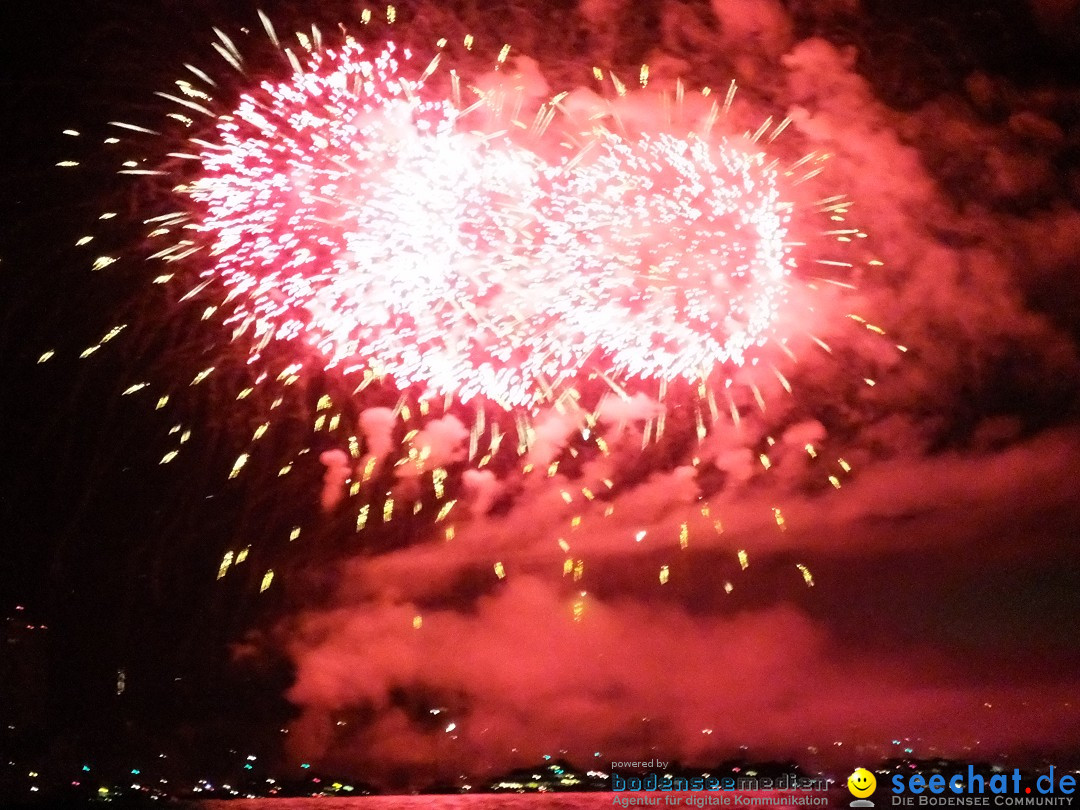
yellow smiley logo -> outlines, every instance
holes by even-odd
[[[876,789],[876,777],[869,770],[860,767],[854,770],[848,778],[847,783],[848,788],[852,795],[858,798],[865,798],[873,794]]]

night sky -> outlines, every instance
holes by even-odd
[[[773,382],[763,411],[747,393],[699,446],[689,405],[673,399],[667,435],[641,449],[658,411],[644,394],[606,408],[599,422],[612,453],[581,450],[580,424],[549,407],[534,415],[535,441],[524,457],[479,470],[467,457],[470,423],[461,409],[419,425],[430,466],[413,480],[388,464],[377,473],[403,503],[444,466],[457,508],[453,541],[427,511],[356,533],[356,505],[340,479],[360,474],[340,440],[310,428],[321,396],[353,388],[328,374],[307,378],[276,414],[266,443],[234,481],[228,475],[269,410],[261,394],[238,402],[246,370],[222,325],[199,320],[206,300],[183,304],[181,286],[159,285],[143,220],[172,210],[172,183],[191,178],[158,141],[107,126],[117,120],[164,129],[169,104],[158,96],[190,61],[220,79],[226,105],[245,82],[211,48],[213,25],[230,33],[251,64],[280,72],[252,5],[219,0],[108,2],[5,5],[0,174],[0,610],[8,623],[0,670],[0,760],[16,762],[0,784],[18,794],[24,770],[66,775],[86,761],[107,774],[150,765],[178,781],[234,772],[250,754],[275,774],[296,775],[301,763],[400,789],[466,773],[489,775],[554,754],[580,764],[656,756],[702,764],[741,754],[841,769],[902,755],[1030,764],[1074,759],[1080,737],[1080,567],[1077,563],[1080,345],[1080,13],[1074,2],[904,3],[780,0],[400,5],[396,25],[420,43],[473,31],[491,56],[505,40],[536,61],[513,65],[556,92],[588,85],[593,64],[617,70],[632,84],[641,62],[652,65],[651,92],[684,78],[690,87],[738,82],[748,120],[791,117],[777,150],[829,152],[827,187],[846,195],[876,263],[817,305],[812,327],[831,352],[802,336],[788,394]],[[368,390],[343,409],[370,458],[401,451],[393,390]],[[282,33],[315,21],[326,33],[359,25],[354,4],[260,4]],[[116,176],[128,153],[149,155],[173,173],[168,178]],[[122,322],[126,330],[85,359],[79,355]],[[613,483],[596,501],[579,493],[605,478]],[[202,368],[219,367],[205,387],[187,385]],[[283,460],[306,446],[288,477],[276,474]],[[660,103],[646,96],[632,114],[648,117]],[[470,53],[460,63],[478,76],[486,63]],[[219,577],[224,554],[248,554]],[[175,462],[159,462],[191,429]],[[858,312],[884,336],[845,316]],[[91,272],[99,255],[120,260]]]

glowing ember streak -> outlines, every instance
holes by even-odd
[[[407,78],[409,55],[389,44],[374,57],[352,40],[340,48],[313,53],[306,70],[279,84],[265,83],[217,121],[217,143],[203,146],[200,175],[186,190],[203,210],[197,226],[213,242],[214,272],[225,288],[226,324],[249,333],[253,359],[271,342],[308,344],[322,355],[325,367],[363,367],[403,388],[414,385],[466,401],[480,395],[509,408],[535,405],[563,384],[596,370],[621,381],[708,378],[720,365],[745,363],[751,350],[767,341],[784,302],[792,261],[785,243],[789,206],[780,199],[777,170],[753,144],[659,134],[621,136],[597,127],[582,150],[516,142],[506,134],[465,131],[469,111],[428,95],[422,80]]]

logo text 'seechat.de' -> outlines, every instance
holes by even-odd
[[[918,773],[899,773],[886,777],[890,789],[889,806],[926,807],[932,806],[961,807],[979,806],[1020,807],[1072,806],[1077,778],[1068,772],[1055,774],[1055,767],[1051,765],[1049,772],[1036,777],[1031,784],[1024,784],[1024,777],[1016,767],[1011,773],[997,772],[987,776],[977,773],[974,766],[969,765],[966,770],[950,774],[934,773],[928,776]],[[848,805],[853,808],[868,808],[876,806],[870,798],[877,789],[877,777],[866,768],[855,769],[847,779],[847,788],[854,798]]]

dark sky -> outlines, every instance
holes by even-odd
[[[1080,310],[1080,117],[1075,4],[845,2],[621,3],[616,0],[531,6],[403,7],[402,20],[419,32],[468,30],[522,44],[554,91],[586,82],[591,65],[653,64],[655,84],[680,74],[695,86],[738,78],[751,115],[790,115],[792,148],[831,152],[829,185],[846,193],[881,265],[871,266],[850,296],[829,299],[818,314],[834,354],[808,351],[791,374],[797,393],[716,429],[699,449],[673,439],[639,452],[648,404],[638,401],[602,422],[615,454],[570,462],[576,426],[557,413],[541,413],[533,463],[566,462],[555,477],[476,473],[463,458],[468,433],[452,415],[422,434],[463,504],[453,544],[422,518],[354,540],[355,505],[319,510],[325,460],[311,452],[285,482],[273,472],[309,435],[312,404],[335,380],[313,380],[289,411],[280,445],[236,483],[226,479],[267,403],[234,404],[242,373],[196,390],[185,383],[220,354],[223,334],[150,284],[141,220],[168,207],[165,181],[120,181],[114,173],[124,149],[161,150],[134,137],[109,147],[110,119],[162,127],[165,103],[155,97],[190,61],[238,86],[210,45],[214,24],[232,32],[256,63],[265,52],[253,6],[163,1],[7,5],[0,132],[0,372],[1,609],[49,626],[4,675],[16,726],[4,746],[24,758],[130,757],[164,743],[193,769],[229,745],[383,777],[431,773],[432,762],[490,770],[562,750],[579,762],[661,755],[706,762],[739,749],[844,767],[902,749],[971,758],[1055,756],[1080,741],[1075,628],[1080,617],[1077,387]],[[370,397],[350,406],[367,454],[390,438]],[[143,378],[177,398],[165,414],[119,393]],[[282,32],[308,14],[296,4],[264,3]],[[171,467],[157,463],[176,442],[172,424],[194,429],[191,444]],[[563,575],[562,537],[585,566],[580,584]],[[251,546],[250,560],[216,579],[223,553]],[[78,355],[120,322],[128,331],[86,361]],[[606,499],[586,502],[578,493],[608,477],[616,482]],[[315,18],[327,32],[350,17],[321,5]],[[45,722],[26,730],[27,682]],[[843,316],[855,310],[885,329],[880,339]],[[115,267],[90,273],[94,256],[121,255]],[[412,483],[387,468],[386,484],[405,492]],[[278,572],[271,591],[258,593],[266,569]],[[756,458],[767,449],[773,464],[766,476]],[[808,459],[807,441],[829,458]]]

